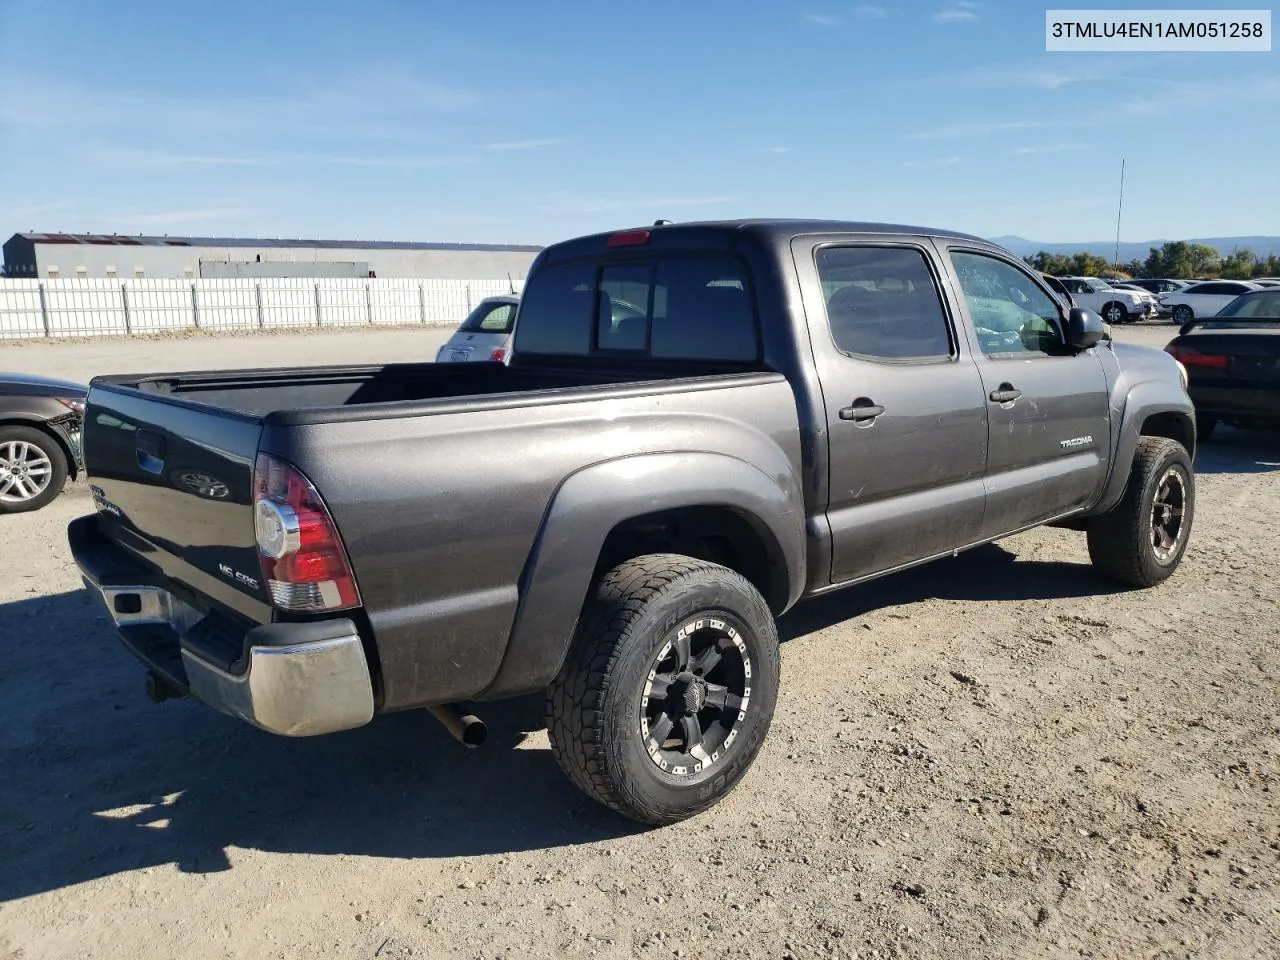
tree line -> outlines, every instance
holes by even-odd
[[[1034,269],[1052,275],[1139,278],[1208,279],[1213,278],[1247,280],[1256,277],[1280,277],[1280,256],[1273,255],[1263,258],[1248,248],[1238,248],[1224,257],[1217,249],[1209,245],[1177,241],[1163,244],[1161,248],[1151,248],[1147,259],[1135,259],[1115,265],[1105,257],[1086,252],[1069,255],[1041,252],[1024,258]]]

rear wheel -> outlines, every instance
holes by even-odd
[[[40,509],[57,497],[65,484],[68,473],[67,459],[57,441],[47,434],[34,428],[21,426],[0,427],[0,513],[17,513]]]
[[[1174,307],[1172,313],[1172,319],[1180,325],[1188,323],[1194,320],[1194,310],[1189,306],[1180,304]]]
[[[713,805],[734,787],[751,765],[770,726],[781,676],[777,636],[772,614],[756,589],[740,575],[719,565],[678,555],[656,554],[625,561],[603,577],[584,610],[567,660],[546,695],[547,722],[553,752],[565,773],[583,792],[631,819],[652,825],[680,821]]]
[[[1177,441],[1160,437],[1141,437],[1138,444],[1125,493],[1120,503],[1110,513],[1090,519],[1087,531],[1089,555],[1095,568],[1113,578],[1135,586],[1150,588],[1168,578],[1179,565],[1187,545],[1194,516],[1195,492],[1190,455]]]

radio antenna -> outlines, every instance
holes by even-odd
[[[1119,206],[1118,207],[1114,261],[1113,266],[1118,273],[1119,267],[1119,249],[1120,243],[1121,221],[1123,206],[1124,180],[1125,178],[1125,161],[1122,157],[1120,180]]]

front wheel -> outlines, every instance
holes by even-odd
[[[1173,309],[1172,314],[1172,318],[1176,324],[1183,325],[1194,320],[1194,311],[1190,306],[1184,305],[1176,305]]]
[[[0,427],[0,514],[32,511],[44,507],[58,496],[64,487],[68,474],[68,461],[61,447],[52,437],[40,430],[23,426]]]
[[[715,804],[744,776],[758,752],[771,723],[781,676],[776,625],[765,601],[745,578],[722,566],[680,555],[656,554],[625,561],[601,578],[584,610],[565,664],[546,693],[546,715],[552,750],[569,779],[591,797],[636,821],[658,825],[683,820]]]
[[[1111,324],[1121,324],[1127,322],[1129,315],[1127,308],[1121,302],[1113,301],[1104,306],[1101,314],[1106,321]]]
[[[1125,493],[1120,503],[1111,512],[1090,519],[1087,530],[1089,555],[1095,568],[1114,579],[1139,587],[1151,587],[1168,578],[1179,565],[1187,546],[1194,516],[1195,490],[1190,455],[1180,443],[1163,437],[1140,437]]]

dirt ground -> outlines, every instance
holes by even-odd
[[[79,585],[63,539],[66,522],[91,508],[81,483],[42,513],[0,518],[0,958],[484,958],[599,957],[1274,958],[1280,955],[1280,608],[1280,437],[1224,429],[1198,456],[1198,510],[1189,554],[1176,577],[1153,591],[1123,592],[1090,572],[1082,534],[1044,529],[801,607],[782,621],[784,685],[772,733],[752,773],[722,805],[688,823],[646,832],[585,800],[557,773],[535,698],[485,706],[491,743],[467,753],[424,713],[387,716],[357,731],[311,740],[277,739],[186,700],[155,706],[143,699],[142,674]],[[82,378],[96,372],[277,363],[282,351],[301,362],[430,356],[442,332],[0,347],[0,366]],[[1117,336],[1162,345],[1172,328],[1150,325]]]

